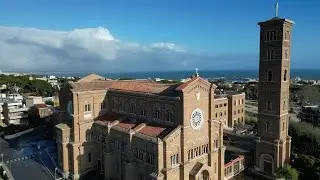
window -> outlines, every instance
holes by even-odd
[[[91,162],[91,153],[88,153],[88,162]]]
[[[85,112],[90,112],[91,110],[91,104],[85,104],[84,111]]]
[[[216,113],[215,112],[215,116],[218,117],[218,114]]]
[[[265,123],[266,128],[266,132],[268,132],[270,130],[271,124],[272,123],[269,122]]]
[[[224,103],[225,108],[227,105],[227,103]]]
[[[215,108],[218,108],[218,105],[215,105]]]
[[[143,151],[139,149],[136,149],[136,158],[142,160],[143,160]]]
[[[269,31],[265,32],[265,41],[274,41],[278,39],[278,34],[276,30],[272,30],[274,31]]]
[[[286,110],[286,101],[283,101],[283,110]]]
[[[87,142],[91,141],[91,134],[92,133],[88,132],[86,134],[86,140]]]
[[[219,104],[219,107],[222,107],[222,104]]]
[[[238,115],[240,112],[240,108],[238,111]]]
[[[119,101],[119,110],[123,112],[124,110],[124,105],[123,101]]]
[[[244,99],[240,100],[242,101],[242,104],[244,104]]]
[[[235,99],[234,101],[234,105],[238,105],[235,103],[237,103]]]
[[[238,101],[239,106],[241,103],[240,98]]]
[[[112,110],[115,110],[116,108],[116,101],[114,100],[112,100]]]
[[[172,118],[173,114],[171,110],[166,110],[166,120],[170,122],[172,121]]]
[[[273,77],[272,71],[268,71],[267,76],[267,81],[269,81],[269,82],[273,80],[273,79],[272,75]]]
[[[145,106],[141,107],[140,115],[143,116],[145,116],[145,107],[143,107]]]
[[[242,114],[244,111],[242,108],[241,110]]]
[[[285,34],[285,40],[290,40],[290,31],[286,31]]]
[[[131,114],[135,114],[135,110],[136,106],[135,103],[131,103],[130,106],[130,112]]]
[[[285,50],[284,55],[284,59],[287,59],[285,60],[289,59],[289,57],[288,50]]]
[[[217,170],[217,163],[215,161],[215,174]]]
[[[272,111],[272,105],[271,101],[267,101],[266,106],[267,106],[266,109],[268,111]]]
[[[285,122],[283,122],[282,129],[283,133],[285,130]]]
[[[160,119],[160,108],[159,107],[155,107],[154,110],[154,118],[156,119]]]
[[[100,109],[105,109],[105,102],[102,102],[100,105]]]
[[[179,160],[178,154],[177,154],[170,156],[171,164],[171,166],[174,166],[178,164]]]
[[[226,115],[226,111],[224,111],[224,115]]]
[[[153,154],[149,152],[147,152],[147,163],[150,163],[148,164],[153,165],[154,159]]]
[[[287,79],[287,70],[285,68],[284,73],[284,77],[283,78],[285,82]]]
[[[274,50],[267,50],[266,53],[266,60],[272,60],[276,59],[276,51]]]
[[[236,115],[236,111],[234,111],[234,115]]]
[[[244,118],[242,116],[241,118],[241,122],[243,123],[244,122]]]
[[[223,116],[223,114],[224,113],[220,112],[220,116]]]

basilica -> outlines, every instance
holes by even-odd
[[[247,165],[241,155],[235,167],[230,166],[230,162],[225,162],[225,155],[226,147],[223,141],[224,128],[231,128],[237,124],[244,124],[244,113],[245,93],[220,95],[216,94],[216,85],[209,82],[196,73],[188,81],[178,84],[166,84],[147,79],[137,80],[110,80],[95,74],[91,74],[75,82],[69,82],[59,93],[60,108],[63,112],[63,122],[56,126],[56,139],[58,151],[58,166],[65,176],[78,179],[83,175],[93,170],[97,170],[107,180],[216,180],[222,180],[230,178],[230,173],[238,169],[243,169]],[[260,23],[259,91],[258,108],[258,133],[254,156],[253,167],[256,173],[268,177],[272,177],[278,167],[282,167],[290,158],[291,139],[288,135],[288,117],[291,41],[291,30],[293,22],[289,20],[276,17]]]

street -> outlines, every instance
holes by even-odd
[[[56,148],[54,140],[41,140],[42,135],[41,131],[36,131],[30,133],[11,140],[9,142],[2,138],[0,138],[0,151],[3,156],[3,161],[10,171],[14,179],[17,180],[33,179],[50,180],[54,179],[54,171],[55,167],[56,155]],[[57,173],[56,175],[57,178],[61,178]]]

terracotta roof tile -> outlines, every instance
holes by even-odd
[[[150,125],[148,125],[146,126],[139,131],[139,133],[140,133],[153,137],[159,137],[163,132],[167,130],[167,128],[154,126]]]
[[[186,82],[182,84],[176,88],[176,91],[181,91],[185,88],[190,84],[199,78],[200,77],[193,77],[193,78]]]
[[[178,85],[176,84],[163,84],[148,80],[116,80],[118,81],[110,80],[92,80],[94,81],[76,82],[69,82],[73,90],[78,91],[102,90],[107,90],[109,89],[125,91],[130,92],[134,92],[149,93],[167,96],[178,96],[177,92],[175,90]]]
[[[145,127],[139,128],[142,124],[147,122],[138,121],[134,119],[128,118],[127,118],[114,125],[114,126],[123,128],[127,130],[133,130],[133,129],[137,130],[136,133],[140,133],[151,137],[159,138],[163,138],[169,134],[175,128],[153,123],[150,123],[143,126]],[[121,120],[119,119],[125,116],[117,113],[110,112],[112,113],[107,113],[103,115],[98,117],[95,122],[96,123],[103,126],[107,126],[109,121],[110,122],[117,120]]]

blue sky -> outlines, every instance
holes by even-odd
[[[273,18],[275,0],[160,0],[95,0],[90,1],[62,0],[49,1],[37,0],[20,1],[0,0],[0,26],[27,27],[59,31],[72,31],[73,29],[90,28],[101,26],[109,30],[113,37],[122,41],[143,44],[149,44],[159,42],[171,42],[182,47],[187,47],[189,52],[219,56],[225,56],[232,55],[232,57],[245,56],[239,59],[258,57],[259,29],[257,22]],[[320,58],[318,44],[320,36],[315,34],[320,31],[320,0],[279,0],[279,16],[295,21],[293,36],[292,67],[299,67],[312,68]],[[226,64],[220,68],[227,68]],[[256,65],[248,68],[254,68]]]

